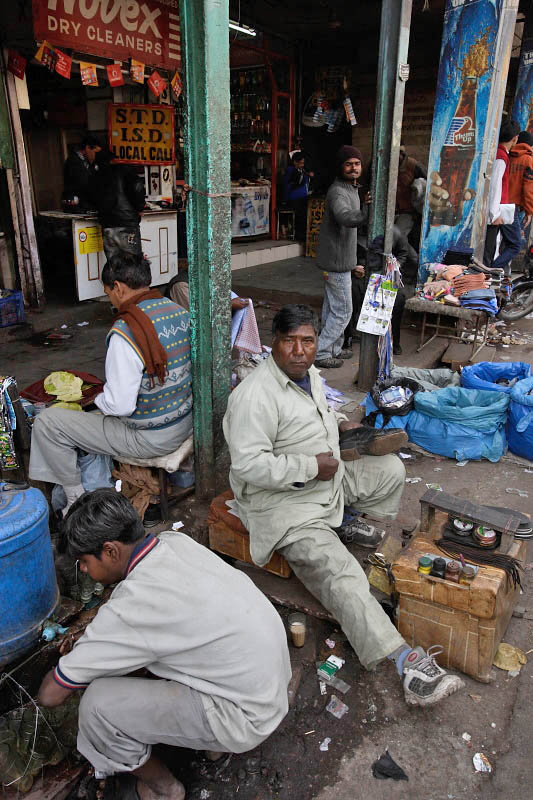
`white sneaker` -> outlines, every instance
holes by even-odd
[[[417,647],[408,654],[405,660],[403,669],[404,677],[403,685],[406,704],[422,706],[431,706],[464,687],[464,683],[460,676],[449,674],[437,664],[435,657],[443,652],[444,648],[439,645],[435,645],[424,651],[421,647]]]

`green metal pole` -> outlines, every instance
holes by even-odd
[[[402,124],[405,85],[408,75],[408,53],[412,0],[382,0],[382,6],[378,68],[375,124],[374,128],[371,190],[372,198],[368,229],[368,244],[378,236],[384,236],[384,253],[391,253],[395,208],[395,203]],[[376,379],[378,362],[377,346],[378,336],[361,333],[358,386],[361,391],[369,391]]]
[[[230,368],[231,352],[230,329],[231,248],[230,233],[230,120],[228,0],[180,0],[181,38],[184,48],[186,110],[185,145],[186,182],[194,189],[189,194],[187,214],[187,230],[190,300],[194,407],[194,432],[197,497],[206,501],[215,494],[215,466],[216,450],[222,441],[221,425],[230,389]]]

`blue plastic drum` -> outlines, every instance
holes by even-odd
[[[39,640],[43,623],[55,610],[59,602],[59,596],[48,524],[48,505],[42,493],[34,488],[21,489],[17,484],[0,483],[0,666],[15,660]]]

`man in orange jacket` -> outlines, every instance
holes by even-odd
[[[527,229],[533,214],[533,134],[523,130],[518,136],[517,144],[512,147],[509,153],[509,202],[514,203],[525,212],[525,217],[522,221],[522,227]]]

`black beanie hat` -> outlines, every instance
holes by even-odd
[[[336,155],[336,162],[339,167],[343,164],[348,160],[354,158],[358,159],[362,162],[362,156],[361,151],[357,148],[353,146],[349,145],[342,145],[339,149]]]
[[[523,131],[519,133],[517,143],[525,143],[530,146],[533,146],[533,134],[527,131]]]

